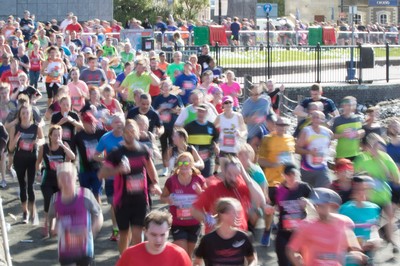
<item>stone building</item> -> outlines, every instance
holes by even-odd
[[[53,18],[57,19],[58,21],[62,21],[68,12],[72,12],[77,15],[79,20],[82,21],[98,18],[104,20],[113,20],[113,0],[11,0],[13,1],[5,0],[1,1],[0,15],[0,19],[5,19],[10,15],[21,17],[23,17],[24,10],[29,10],[31,13],[36,15],[36,19],[40,21],[47,21]]]

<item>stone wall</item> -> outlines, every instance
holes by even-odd
[[[96,18],[104,20],[113,20],[113,0],[17,0],[11,1],[3,0],[1,2],[0,15],[0,19],[5,19],[10,15],[21,17],[23,17],[24,10],[29,10],[31,13],[36,15],[36,20],[41,21],[47,21],[56,18],[59,22],[63,20],[68,12],[72,12],[77,15],[79,21],[84,21]]]
[[[382,84],[364,84],[360,85],[356,84],[330,85],[323,85],[323,96],[330,98],[337,104],[346,96],[353,96],[357,98],[358,102],[367,105],[372,105],[382,101],[384,101],[396,99],[400,99],[400,84],[392,83]],[[309,97],[309,90],[310,86],[298,87],[292,87],[292,88],[288,85],[285,91],[285,95],[289,98],[293,100],[297,100],[301,97]]]

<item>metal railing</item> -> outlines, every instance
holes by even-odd
[[[400,79],[400,45],[380,45],[334,46],[299,46],[295,47],[289,46],[269,46],[269,49],[261,44],[258,46],[221,46],[217,45],[210,48],[210,54],[215,60],[220,68],[224,71],[229,69],[233,70],[238,81],[243,84],[245,76],[252,76],[252,82],[257,83],[273,78],[276,83],[340,83],[345,82],[360,83],[370,83],[374,81],[387,81]],[[192,54],[200,55],[201,48],[197,46],[188,46],[182,51],[184,61]],[[355,72],[355,76],[348,74],[352,64]],[[166,51],[168,59],[172,59],[172,51]],[[351,50],[353,50],[353,61],[351,58]]]
[[[12,266],[11,256],[10,253],[8,240],[7,227],[3,210],[2,199],[0,196],[0,215],[1,235],[2,233],[1,237],[3,240],[3,245],[5,257],[6,265],[8,266]]]

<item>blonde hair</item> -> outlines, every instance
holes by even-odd
[[[231,209],[233,209],[237,211],[241,211],[242,210],[242,206],[240,202],[237,199],[229,197],[224,197],[222,198],[221,198],[216,202],[215,209],[217,215],[218,225],[221,221],[220,218],[220,215],[225,213]]]
[[[137,124],[141,122],[145,124],[148,130],[149,126],[149,120],[147,116],[140,114],[135,117],[135,122],[136,120]]]
[[[201,173],[198,169],[194,167],[194,159],[193,155],[189,152],[184,152],[180,154],[179,154],[175,162],[175,165],[174,174],[179,174],[179,170],[178,163],[182,158],[188,158],[190,162],[191,167],[193,172],[193,174],[198,175],[202,174]]]
[[[247,153],[249,157],[250,161],[252,161],[253,162],[255,158],[255,154],[254,150],[251,145],[250,145],[247,143],[244,142],[240,145],[238,153]]]
[[[77,170],[75,166],[72,162],[64,162],[57,166],[57,178],[59,178],[60,174],[63,173],[67,173],[71,175],[72,177],[76,177],[77,175]]]

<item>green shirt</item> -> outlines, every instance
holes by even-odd
[[[121,86],[128,89],[128,96],[127,100],[130,102],[134,102],[134,96],[133,91],[137,89],[141,89],[145,92],[143,93],[147,93],[149,92],[149,88],[152,81],[152,80],[149,73],[145,72],[143,72],[139,77],[136,73],[136,71],[135,71],[126,76],[126,77],[122,83]]]
[[[124,51],[120,53],[122,63],[125,64],[127,62],[132,62],[134,57],[134,54],[130,52],[128,53],[127,53]]]
[[[175,75],[175,73],[176,71],[183,72],[184,68],[184,62],[180,62],[179,64],[173,63],[169,64],[167,67],[166,73],[170,78],[173,84],[175,81],[175,77],[178,75]]]
[[[349,137],[343,137],[339,138],[337,143],[336,150],[336,158],[346,158],[353,157],[358,155],[360,151],[360,140],[358,137],[358,130],[362,129],[362,122],[360,117],[354,114],[349,117],[340,116],[335,118],[332,128],[333,133],[338,134],[346,133]]]
[[[106,57],[115,56],[117,52],[115,47],[113,46],[105,46],[107,45],[103,46],[102,48],[104,52],[104,56]]]

